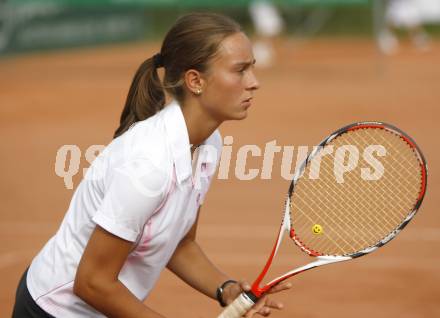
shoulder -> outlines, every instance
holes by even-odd
[[[169,150],[168,143],[165,133],[165,126],[158,113],[156,115],[135,124],[119,138],[118,144],[115,148],[115,150],[120,153],[118,157],[124,161],[130,160],[147,161],[159,168],[168,168],[171,160],[171,154]]]
[[[148,183],[152,186],[160,186],[164,184],[168,184],[172,177],[173,169],[173,165],[172,156],[165,136],[163,123],[160,119],[160,116],[155,115],[143,121],[134,124],[130,129],[110,143],[103,153],[108,163],[109,173],[112,180],[115,177],[119,178],[124,176],[136,183]]]

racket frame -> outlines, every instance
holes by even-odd
[[[426,192],[428,174],[426,161],[420,149],[412,138],[396,127],[382,122],[370,121],[365,122],[358,122],[341,128],[324,139],[306,158],[295,173],[287,194],[284,209],[284,214],[278,235],[276,241],[263,269],[252,285],[251,290],[247,292],[243,292],[233,303],[228,306],[218,318],[235,318],[240,317],[252,307],[258,300],[261,297],[275,285],[288,278],[303,272],[320,266],[354,259],[370,253],[376,250],[391,241],[411,220],[417,212],[422,202]],[[420,193],[414,207],[401,224],[396,227],[393,231],[374,245],[354,253],[340,256],[322,255],[308,248],[296,237],[291,220],[291,200],[296,184],[304,172],[309,162],[318,154],[319,150],[323,148],[331,141],[335,138],[347,132],[367,128],[385,129],[397,135],[405,141],[414,151],[417,154],[421,169],[421,176],[422,180]],[[283,238],[286,232],[298,247],[316,260],[305,265],[292,270],[274,279],[261,288],[260,285],[266,275],[279,248]]]
[[[252,285],[251,291],[246,293],[248,297],[255,302],[266,292],[275,285],[288,278],[313,268],[320,266],[349,260],[363,256],[376,250],[391,241],[411,220],[415,215],[419,208],[422,202],[426,192],[427,180],[427,164],[422,152],[413,139],[395,126],[381,122],[371,121],[354,123],[341,128],[328,136],[317,146],[313,150],[302,163],[295,173],[289,188],[285,202],[283,220],[276,241],[269,257],[262,271]],[[352,254],[340,256],[322,255],[305,246],[296,236],[291,221],[291,211],[290,207],[292,194],[298,181],[303,174],[307,166],[316,156],[329,142],[347,132],[359,129],[385,129],[397,135],[405,141],[414,150],[418,157],[421,166],[422,178],[421,190],[419,196],[413,209],[407,216],[400,225],[389,234],[374,245]],[[284,236],[286,232],[299,248],[309,255],[317,259],[310,263],[292,270],[272,280],[262,287],[259,286],[267,273],[278,250]]]

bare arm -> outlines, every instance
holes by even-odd
[[[196,236],[198,222],[200,211],[199,207],[197,218],[193,226],[185,237],[180,243],[174,253],[167,266],[167,268],[192,287],[211,298],[216,299],[216,289],[225,281],[229,279],[229,277],[218,269],[215,266],[204,253],[195,240]]]
[[[146,306],[131,293],[118,279],[119,273],[125,261],[133,247],[133,243],[122,239],[106,231],[97,225],[86,247],[80,262],[75,279],[74,286],[74,293],[83,300],[96,309],[109,317],[141,318],[158,318],[163,317]]]
[[[180,278],[192,287],[211,298],[216,299],[216,289],[225,281],[230,278],[219,270],[215,266],[207,257],[195,240],[200,210],[199,208],[197,219],[194,225],[185,237],[180,243],[169,262],[167,267]],[[248,318],[252,317],[257,313],[264,316],[268,316],[272,309],[281,309],[283,305],[279,302],[271,299],[266,295],[257,302],[257,303],[244,317]],[[224,290],[223,299],[227,304],[231,303],[241,292],[250,290],[250,286],[247,282],[241,281],[237,284],[228,284]],[[292,284],[283,282],[273,288],[270,293],[276,293],[290,288]]]

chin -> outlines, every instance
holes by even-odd
[[[242,120],[248,117],[248,109],[243,107],[241,108],[236,108],[233,110],[227,111],[220,113],[217,114],[216,118],[219,119],[220,122],[234,120]]]
[[[227,119],[232,120],[242,120],[246,118],[247,118],[248,114],[248,111],[247,110],[243,110],[243,111],[238,112],[232,115]]]

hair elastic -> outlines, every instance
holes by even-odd
[[[163,63],[163,59],[161,53],[158,53],[153,56],[153,63],[156,68],[159,68],[164,66]]]

